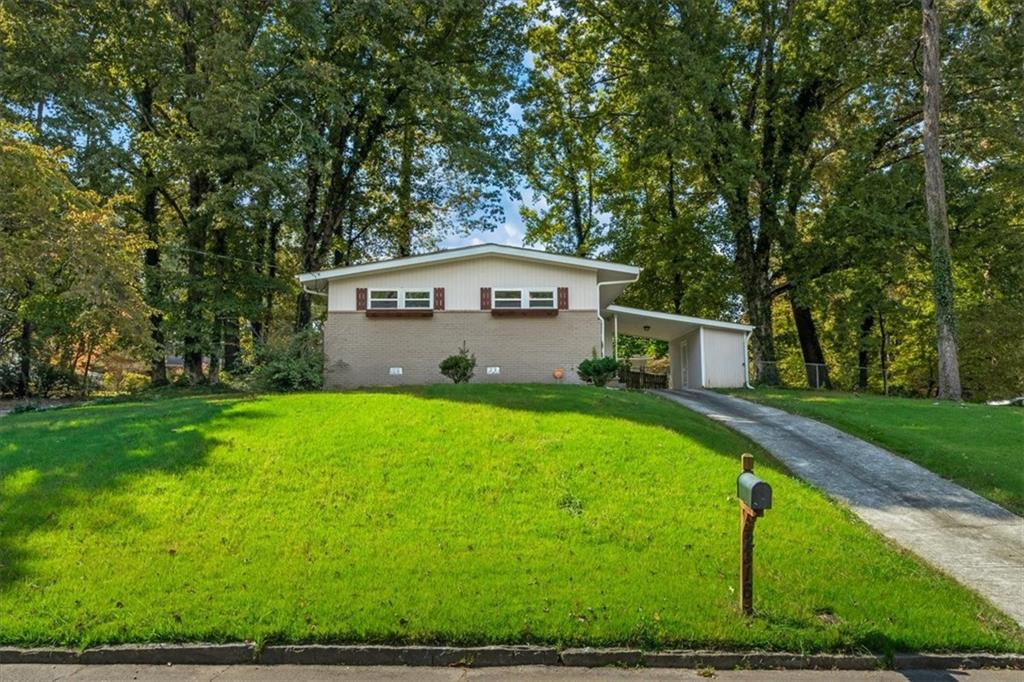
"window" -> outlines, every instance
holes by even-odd
[[[374,289],[369,291],[369,303],[368,308],[372,310],[394,309],[433,310],[433,299],[432,290],[428,289]]]
[[[496,288],[494,291],[492,307],[496,309],[518,309],[522,308],[541,309],[555,309],[555,290],[551,288],[507,289]]]

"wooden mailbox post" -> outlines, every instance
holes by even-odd
[[[740,507],[740,609],[745,616],[753,613],[753,571],[754,529],[756,519],[764,515],[765,511],[772,506],[772,493],[770,485],[753,474],[753,456],[749,454],[741,455],[742,471],[737,480],[737,491]]]

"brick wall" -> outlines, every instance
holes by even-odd
[[[560,367],[565,371],[564,383],[579,383],[575,366],[600,346],[600,324],[595,310],[585,311],[560,311],[557,316],[537,318],[496,318],[485,312],[437,312],[430,318],[369,319],[361,312],[329,312],[325,323],[324,338],[326,360],[324,385],[328,388],[352,388],[362,386],[441,383],[450,381],[439,373],[438,365],[445,357],[456,353],[464,339],[477,360],[473,383],[554,382],[553,371]],[[500,366],[500,375],[486,375],[487,366]],[[390,367],[403,367],[402,376],[389,375]]]

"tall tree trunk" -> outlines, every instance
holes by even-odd
[[[217,316],[214,320],[212,327],[208,368],[208,382],[212,385],[219,383],[219,373],[221,365],[221,356],[223,341],[223,318]]]
[[[277,275],[277,262],[276,262],[281,221],[277,219],[267,221],[262,259],[264,263],[263,273],[268,281],[263,299],[262,312],[256,319],[249,320],[254,344],[262,342],[265,334],[270,330],[273,320],[274,286]]]
[[[402,257],[411,256],[413,235],[412,202],[413,162],[414,146],[414,129],[412,125],[406,125],[402,135],[400,168],[399,175],[399,194],[398,198],[399,220],[397,240],[397,256]]]
[[[224,369],[230,372],[235,370],[238,364],[240,349],[240,328],[239,319],[233,316],[229,316],[223,319],[224,330],[223,335],[223,361]]]
[[[149,245],[144,252],[145,301],[152,311],[149,317],[150,333],[153,344],[153,352],[150,363],[150,378],[152,386],[162,386],[168,384],[166,361],[165,336],[162,328],[163,318],[162,309],[164,305],[160,272],[160,232],[158,206],[158,189],[155,185],[155,172],[147,165],[142,193],[142,216]],[[153,91],[151,85],[147,84],[136,95],[140,113],[140,130],[151,130],[153,125],[152,113],[153,99]]]
[[[27,319],[23,319],[21,327],[21,332],[18,344],[19,362],[19,369],[18,378],[15,395],[22,398],[28,397],[30,392],[31,370],[32,344],[32,323]]]
[[[183,356],[184,368],[193,384],[203,383],[206,379],[203,368],[203,338],[202,331],[206,317],[203,307],[205,271],[205,250],[207,238],[207,218],[201,212],[202,203],[210,188],[207,174],[201,170],[191,174],[189,180],[189,205],[190,211],[188,224],[186,270],[187,278],[184,316],[187,326],[182,338],[184,349]]]
[[[679,239],[673,239],[671,248],[672,278],[672,295],[673,313],[682,315],[683,299],[683,277],[680,254],[682,246]],[[668,157],[668,171],[666,191],[667,208],[668,212],[670,233],[676,235],[679,228],[678,213],[676,198],[676,187],[674,165],[674,160],[670,151]]]
[[[209,177],[205,170],[192,167],[188,175],[188,215],[186,240],[187,251],[186,266],[186,288],[184,318],[186,322],[186,329],[182,336],[184,369],[193,384],[205,382],[203,368],[203,331],[205,316],[202,306],[203,298],[204,268],[208,218],[201,211],[206,195],[210,190]],[[188,77],[186,91],[186,102],[195,106],[202,98],[202,89],[197,79],[198,71],[198,48],[193,36],[195,18],[190,3],[182,3],[175,7],[176,19],[187,28],[182,46],[182,67]],[[190,127],[195,128],[190,110],[186,115],[189,120]]]
[[[756,382],[767,385],[779,385],[780,379],[776,359],[772,313],[771,283],[766,264],[762,264],[760,259],[756,259],[748,268],[744,268],[742,274],[743,286],[749,322],[754,328],[751,338],[756,371]]]
[[[883,384],[883,391],[884,395],[889,396],[888,357],[888,335],[886,329],[883,315],[879,311],[878,316],[878,320],[880,336],[880,351],[879,356],[880,364],[880,368]]]
[[[773,292],[769,262],[769,255],[771,248],[771,238],[762,228],[755,239],[747,212],[747,195],[741,191],[728,208],[736,245],[735,262],[740,275],[749,324],[754,327],[751,337],[757,384],[778,385],[780,381],[776,358],[772,312]]]
[[[805,365],[805,369],[808,386],[815,389],[824,387],[831,389],[832,387],[827,367],[811,311],[808,307],[798,304],[791,292],[790,299],[791,307]]]
[[[867,347],[870,334],[874,324],[874,316],[869,313],[863,319],[860,329],[858,352],[858,388],[863,390],[868,388],[868,372],[870,359],[870,355]]]
[[[307,193],[303,218],[302,272],[312,272],[318,270],[322,264],[320,230],[317,219],[319,202],[320,174],[311,159],[306,179]],[[311,295],[301,288],[296,301],[296,313],[295,330],[300,331],[309,327],[312,321],[312,312]]]
[[[940,399],[960,400],[962,395],[956,335],[950,241],[943,171],[941,158],[939,117],[940,103],[939,18],[935,0],[922,0],[923,20],[924,130],[923,134],[925,169],[925,194],[928,223],[931,240],[931,259],[933,279],[933,294],[937,327],[938,377],[938,395]]]

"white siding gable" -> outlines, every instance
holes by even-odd
[[[381,289],[390,288],[423,289],[445,287],[445,307],[447,311],[480,310],[480,289],[484,287],[498,288],[557,287],[569,287],[569,310],[598,310],[597,273],[592,270],[492,256],[487,256],[333,280],[328,285],[328,310],[332,312],[355,311],[355,288]]]

